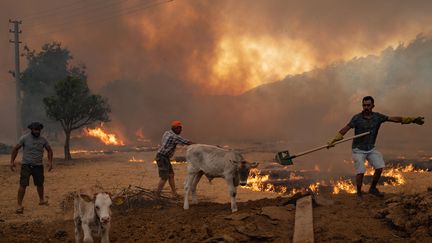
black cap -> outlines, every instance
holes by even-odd
[[[42,130],[44,126],[42,126],[44,125],[38,122],[33,122],[27,126],[29,127],[27,128],[32,129],[37,129]]]

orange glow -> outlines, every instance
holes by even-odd
[[[341,192],[351,193],[350,194],[356,193],[356,188],[350,179],[345,180],[341,179],[335,182],[331,182],[332,185],[333,183],[333,194],[338,194]]]
[[[100,139],[104,144],[109,145],[125,145],[123,141],[118,138],[116,134],[112,133],[109,133],[105,131],[100,127],[94,129],[88,128],[84,128],[84,134],[87,136],[95,137]]]
[[[183,162],[179,162],[174,160],[172,160],[170,161],[172,165],[177,165],[184,164],[184,165],[187,163]],[[157,163],[155,160],[151,163],[156,164],[157,164]]]
[[[132,158],[128,160],[129,162],[140,163],[144,162],[144,160],[142,159],[135,159],[135,158],[133,155]]]
[[[272,184],[267,182],[269,179],[269,175],[260,175],[260,170],[256,169],[251,169],[250,172],[247,182],[247,185],[242,187],[253,191],[257,191],[272,192],[276,193],[281,194],[293,195],[298,192],[304,192],[307,190],[304,188],[299,188],[301,189],[294,188],[290,190],[286,187],[284,186],[280,186],[276,187]],[[319,184],[320,183],[316,183],[312,185],[310,189],[316,191]],[[293,173],[289,175],[291,179],[292,174],[294,178],[299,179],[297,178],[300,178]]]
[[[302,176],[297,176],[294,172],[290,172],[290,175],[289,180],[300,180],[305,178]]]
[[[309,185],[309,186],[308,188],[313,192],[317,194],[318,192],[319,187],[321,183],[320,182],[316,182],[316,183]]]
[[[260,171],[257,169],[251,169],[250,172],[249,176],[247,180],[247,186],[244,186],[254,191],[275,191],[275,189],[273,185],[269,184],[266,185],[263,183],[269,180],[269,175],[265,175],[263,176],[259,175]]]
[[[106,151],[100,150],[85,150],[79,149],[81,150],[70,150],[71,155],[72,154],[85,153],[103,153]]]
[[[356,193],[356,187],[350,179],[341,179],[334,181],[332,180],[328,182],[324,181],[318,181],[309,185],[306,185],[302,188],[297,188],[289,189],[288,187],[280,185],[276,186],[269,181],[269,175],[262,175],[259,169],[252,169],[250,172],[247,185],[243,187],[253,191],[260,191],[277,193],[279,194],[292,195],[298,192],[305,192],[309,190],[317,194],[320,186],[331,186],[333,194],[346,193],[352,194]],[[412,164],[407,166],[403,166],[392,168],[387,168],[383,171],[382,176],[394,178],[394,181],[384,183],[384,186],[397,186],[406,184],[406,180],[402,173],[423,173],[427,170],[415,169]],[[297,176],[294,172],[290,172],[289,181],[301,180],[305,177]],[[374,168],[367,167],[366,175],[373,175]],[[272,179],[272,181],[288,181],[285,179],[276,180]]]
[[[385,168],[382,173],[382,176],[392,178],[396,181],[385,182],[383,186],[397,186],[406,184],[406,180],[402,173],[416,172],[414,173],[423,173],[427,170],[415,169],[412,164],[405,166],[400,166],[392,168]],[[333,185],[333,194],[338,194],[341,192],[356,193],[356,189],[351,180],[344,180],[342,179],[332,183]],[[368,167],[364,175],[372,176],[374,174],[374,170],[372,167]]]
[[[144,129],[140,128],[136,130],[135,135],[138,139],[144,139],[144,135],[143,130]]]
[[[227,36],[221,38],[218,44],[212,69],[213,74],[210,77],[210,88],[224,94],[228,93],[237,94],[266,83],[273,82],[282,79],[289,74],[298,74],[312,69],[313,65],[310,61],[308,49],[302,42],[291,40],[277,40],[271,37],[263,36],[258,37],[254,36]]]

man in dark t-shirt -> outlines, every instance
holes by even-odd
[[[43,129],[43,125],[38,122],[33,122],[27,127],[32,131],[29,133],[24,135],[19,139],[18,143],[14,148],[11,155],[11,170],[15,172],[15,162],[19,149],[23,147],[23,153],[21,165],[20,180],[20,185],[18,191],[18,198],[17,196],[18,205],[16,213],[22,214],[24,209],[22,205],[26,189],[29,184],[30,177],[33,177],[34,184],[37,188],[38,195],[40,200],[39,205],[46,205],[48,204],[44,197],[44,177],[43,158],[44,148],[48,153],[48,171],[52,171],[52,165],[53,153],[51,148],[46,139],[40,136],[41,130]]]
[[[390,117],[371,110],[374,108],[374,100],[370,95],[363,98],[362,103],[363,111],[353,116],[351,120],[346,126],[342,128],[334,138],[328,142],[328,147],[334,146],[335,142],[342,140],[344,135],[352,128],[355,130],[355,135],[370,131],[370,134],[360,137],[354,139],[352,145],[352,157],[355,165],[356,177],[357,194],[360,198],[363,195],[361,190],[364,174],[366,169],[364,164],[365,160],[368,160],[369,164],[373,166],[375,170],[372,182],[369,191],[370,194],[381,197],[384,196],[376,187],[381,175],[382,171],[385,166],[382,154],[375,149],[375,143],[381,124],[387,121],[405,124],[415,123],[419,125],[424,124],[424,117]]]

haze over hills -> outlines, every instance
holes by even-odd
[[[315,143],[326,140],[344,126],[354,114],[361,111],[361,98],[366,95],[375,96],[375,111],[392,116],[414,116],[421,115],[426,117],[426,124],[422,126],[393,124],[385,124],[381,130],[382,135],[379,140],[384,140],[397,146],[406,143],[414,146],[417,142],[422,147],[431,144],[431,126],[428,121],[432,114],[432,37],[420,35],[410,43],[399,45],[396,49],[388,48],[382,51],[380,55],[355,58],[349,61],[335,63],[324,68],[315,70],[298,75],[288,76],[282,80],[260,86],[237,96],[193,96],[193,86],[180,85],[169,78],[159,78],[154,81],[114,81],[102,88],[102,93],[108,97],[113,108],[113,125],[130,136],[140,126],[148,138],[158,141],[162,131],[166,129],[171,119],[181,119],[185,124],[184,135],[196,141],[211,142],[236,141],[256,141],[260,142],[282,140],[296,142]]]

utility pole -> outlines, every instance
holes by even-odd
[[[19,31],[19,25],[23,22],[15,20],[13,21],[9,19],[9,23],[13,24],[13,30],[9,30],[10,33],[14,33],[14,40],[9,40],[10,43],[14,43],[15,49],[15,70],[14,74],[16,85],[16,129],[17,141],[20,137],[22,128],[21,111],[22,100],[21,91],[20,70],[20,65],[19,44],[21,43],[19,40],[19,34],[22,33],[20,29]]]

